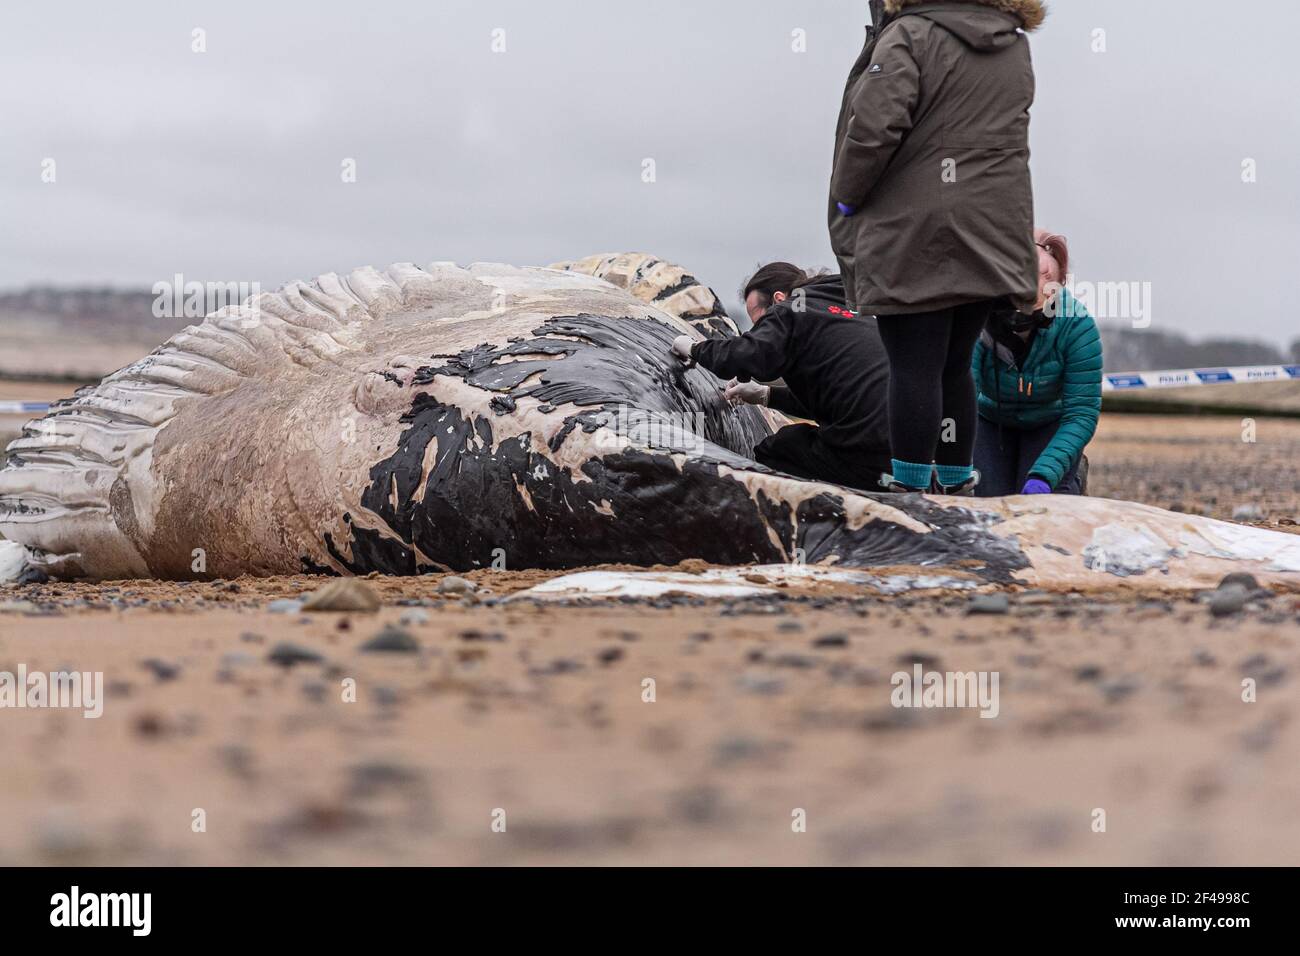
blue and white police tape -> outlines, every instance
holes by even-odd
[[[1228,367],[1117,373],[1104,373],[1102,382],[1103,392],[1142,389],[1172,388],[1240,382],[1263,382],[1293,380],[1300,380],[1300,365],[1269,365],[1265,366]]]
[[[44,413],[49,411],[50,403],[46,402],[0,401],[0,414]]]

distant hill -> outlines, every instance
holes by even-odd
[[[16,291],[0,292],[0,320],[20,315],[55,317],[61,321],[90,323],[156,321],[152,314],[153,295],[147,291],[104,288],[55,288],[42,286]]]
[[[1193,341],[1178,333],[1101,324],[1105,369],[1112,372],[1229,366],[1286,364],[1300,359],[1300,339],[1292,345],[1289,354],[1269,343],[1245,339],[1224,337]]]
[[[68,288],[34,287],[19,291],[0,292],[0,378],[95,380],[146,354],[180,330],[201,320],[195,316],[155,316],[155,296],[151,291],[104,288]],[[194,311],[211,311],[196,298]]]

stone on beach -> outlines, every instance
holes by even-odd
[[[373,612],[378,610],[381,605],[380,599],[369,585],[356,578],[340,578],[331,581],[319,588],[305,599],[301,609],[306,612]]]

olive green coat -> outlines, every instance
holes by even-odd
[[[1034,29],[1044,16],[1040,0],[953,0],[925,3],[914,0],[886,0],[884,25],[872,34],[848,78],[838,125],[830,194],[830,235],[852,305],[860,312],[887,315],[917,313],[1006,296],[1017,307],[1032,309],[1038,282],[1028,140],[1030,107],[1034,96],[1034,78],[1025,28]],[[858,208],[854,216],[841,216],[836,201]]]

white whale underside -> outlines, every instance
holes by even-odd
[[[728,415],[748,415],[746,428],[783,422],[775,413],[728,409],[696,369],[687,389],[721,431],[709,439],[652,403],[644,411],[663,426],[649,436],[604,424],[574,429],[585,403],[541,400],[529,393],[541,372],[518,382],[504,411],[501,390],[437,367],[446,358],[512,342],[564,343],[565,333],[536,338],[546,321],[581,314],[640,324],[665,341],[678,334],[735,334],[711,292],[676,267],[645,255],[620,253],[542,268],[436,262],[422,268],[408,263],[297,282],[216,313],[29,424],[0,475],[0,535],[24,547],[23,560],[58,575],[98,578],[222,576],[301,572],[304,567],[346,573],[365,567],[362,540],[425,569],[457,566],[447,555],[423,553],[438,530],[415,536],[378,502],[376,464],[410,451],[414,399],[421,394],[477,426],[461,436],[460,454],[481,462],[526,452],[536,464],[510,491],[521,515],[535,522],[561,482],[569,509],[579,488],[593,514],[580,516],[607,552],[621,527],[620,498],[602,498],[593,464],[648,448],[686,476],[698,462],[709,462],[713,493],[753,502],[753,514],[734,519],[762,525],[753,562],[797,561],[790,526],[772,515],[798,516],[817,501],[835,503],[837,534],[898,533],[917,543],[905,564],[977,582],[986,556],[963,562],[927,555],[925,541],[969,531],[993,542],[985,554],[1017,556],[1005,580],[1059,588],[1211,586],[1230,571],[1250,571],[1266,583],[1300,582],[1300,537],[1115,500],[1065,496],[957,499],[875,496],[773,473],[749,460],[747,448],[723,447]],[[439,468],[472,482],[467,460],[452,460],[449,433],[426,436],[427,445],[393,484],[390,505],[408,516],[420,511]],[[638,553],[653,555],[656,533],[677,558],[686,544],[670,540],[675,511],[708,503],[674,500],[671,483],[654,488],[663,523],[637,526]],[[655,347],[640,355],[616,345],[619,360],[659,381],[676,374]],[[490,360],[487,371],[540,358],[520,344]],[[437,512],[444,528],[459,518],[481,524],[493,517],[466,511],[465,488],[459,488],[460,516]],[[832,544],[822,548],[821,564],[863,564]],[[582,541],[564,539],[567,566],[582,566]],[[13,545],[0,549],[0,572],[12,576],[18,564]],[[509,567],[514,527],[504,520],[498,536]],[[546,362],[576,361],[551,353]],[[557,546],[568,525],[555,526]]]

